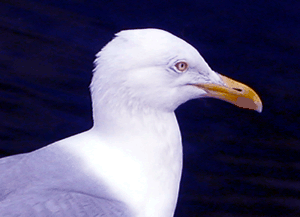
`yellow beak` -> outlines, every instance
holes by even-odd
[[[221,78],[223,81],[225,85],[215,84],[211,83],[203,84],[195,84],[195,86],[199,87],[207,92],[206,96],[215,98],[223,100],[233,104],[239,107],[248,109],[255,110],[260,113],[261,111],[262,113],[262,103],[259,97],[254,90],[247,86],[241,83],[231,79],[225,76],[218,74]]]

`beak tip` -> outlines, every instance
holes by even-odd
[[[259,98],[259,102],[257,103],[257,107],[256,111],[259,113],[262,113],[263,107],[261,100]]]
[[[256,109],[256,110],[258,113],[262,113],[262,109],[263,109],[262,105],[259,105]]]

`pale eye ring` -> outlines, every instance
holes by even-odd
[[[185,61],[181,61],[177,63],[176,62],[175,66],[178,71],[182,72],[186,71],[188,67],[188,63],[184,62]]]

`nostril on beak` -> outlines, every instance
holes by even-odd
[[[242,92],[243,90],[239,88],[231,88],[239,92]]]

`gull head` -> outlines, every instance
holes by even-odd
[[[98,106],[111,104],[110,108],[131,108],[135,110],[155,109],[170,112],[174,111],[181,104],[191,99],[206,97],[211,97],[221,99],[243,108],[251,109],[260,112],[262,111],[262,102],[256,93],[249,87],[213,71],[195,48],[183,40],[165,31],[157,29],[138,29],[134,30],[125,30],[116,34],[114,39],[107,44],[96,56],[94,73],[91,85],[91,89],[93,106],[96,110]]]

